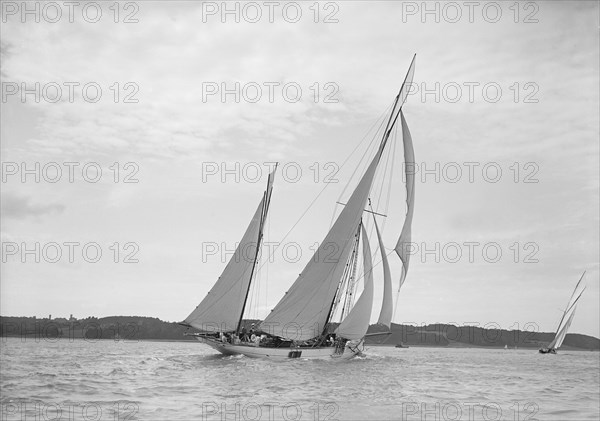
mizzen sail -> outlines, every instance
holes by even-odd
[[[269,205],[274,179],[274,171],[269,176],[266,190],[237,248],[222,273],[213,287],[202,301],[185,320],[186,323],[202,331],[232,331],[236,330],[243,312],[262,237],[262,231]]]

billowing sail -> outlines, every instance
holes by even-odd
[[[405,220],[401,234],[396,245],[395,250],[402,262],[402,270],[399,285],[399,289],[405,280],[409,265],[410,257],[411,230],[414,208],[415,163],[414,152],[412,138],[402,111],[400,111],[403,138],[406,184],[406,202],[408,207]]]
[[[375,227],[380,249],[384,276],[384,289],[382,305],[378,321],[377,323],[384,325],[390,328],[393,315],[393,297],[392,284],[389,264],[379,229],[374,217]]]
[[[362,225],[363,256],[364,276],[364,289],[356,303],[346,317],[334,332],[338,335],[349,340],[357,340],[364,337],[368,329],[371,315],[373,300],[373,276],[372,271],[373,267],[370,247],[364,225]]]
[[[269,176],[266,190],[239,244],[218,280],[201,303],[196,308],[185,320],[186,323],[202,331],[232,331],[236,330],[244,308],[258,252],[257,247],[260,247],[263,224],[268,210],[274,177],[274,171]]]
[[[287,292],[261,324],[261,329],[273,335],[294,340],[306,340],[320,335],[324,330],[335,295],[354,243],[354,237],[358,228],[379,160],[384,146],[382,142],[381,147],[338,217],[311,259],[294,283]]]

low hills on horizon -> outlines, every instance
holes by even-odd
[[[47,341],[84,339],[90,341],[104,339],[128,341],[151,340],[194,341],[193,337],[183,335],[187,332],[196,331],[173,322],[166,322],[157,318],[138,316],[112,316],[99,318],[93,317],[82,319],[19,317],[0,316],[0,337],[19,337],[23,340]],[[370,325],[365,344],[394,346],[400,344],[405,346],[454,347],[527,348],[536,349],[547,345],[554,337],[554,332],[542,332],[517,330],[489,329],[473,326],[457,326],[449,324],[434,324],[419,326],[392,323],[391,333],[382,325]],[[600,351],[600,339],[587,335],[572,333],[566,336],[562,348]],[[244,320],[245,325],[258,322],[258,320]]]

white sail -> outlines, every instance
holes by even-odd
[[[339,336],[351,340],[357,340],[364,337],[368,329],[371,315],[373,300],[373,276],[372,271],[373,267],[370,247],[364,225],[362,225],[363,256],[364,276],[364,289],[356,303],[346,317],[334,332]]]
[[[340,281],[353,246],[354,240],[384,145],[382,141],[382,145],[345,206],[305,268],[287,292],[261,324],[261,329],[273,335],[298,341],[312,338],[320,335],[323,331],[328,320],[331,307]]]
[[[575,300],[573,294],[560,322],[554,339],[548,346],[549,349],[558,349],[562,344],[565,338],[574,316],[577,304],[579,299],[582,295],[585,289],[585,288],[576,296]],[[575,289],[574,294],[577,289],[581,281],[581,278]]]
[[[415,163],[414,152],[411,135],[402,111],[400,111],[403,138],[406,184],[406,202],[408,207],[405,220],[401,234],[396,245],[395,250],[402,262],[402,270],[399,284],[399,288],[403,285],[409,266],[410,256],[411,230],[414,208]]]
[[[555,338],[549,345],[548,348],[552,348],[557,349],[561,346],[566,336],[568,330],[574,317],[575,313],[575,307],[567,319],[565,323],[563,325],[562,329],[560,329]]]
[[[401,114],[401,108],[407,98],[409,86],[412,82],[416,55],[412,61],[406,77],[397,96],[378,151],[347,203],[311,259],[297,279],[260,326],[263,331],[276,336],[299,341],[314,338],[323,333],[329,318],[335,296],[353,246],[353,242],[373,181],[377,167],[396,121]],[[408,130],[403,118],[403,132]]]
[[[258,251],[262,234],[263,223],[267,213],[274,177],[274,171],[269,176],[266,190],[237,248],[222,273],[213,287],[202,301],[185,320],[186,323],[202,331],[232,331],[236,330],[244,308]]]
[[[375,227],[380,249],[384,276],[384,289],[382,305],[377,323],[384,325],[390,328],[393,315],[393,297],[392,284],[389,264],[379,229],[376,221],[374,217]]]

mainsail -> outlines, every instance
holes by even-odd
[[[406,184],[406,197],[407,209],[406,216],[402,231],[395,248],[395,250],[402,262],[402,270],[399,285],[399,289],[403,284],[408,270],[410,258],[409,248],[411,241],[411,230],[414,208],[415,163],[414,151],[412,142],[412,138],[402,111],[400,111],[403,138]]]
[[[186,323],[202,331],[234,331],[238,328],[244,309],[262,238],[262,232],[267,214],[271,196],[275,170],[268,176],[267,188],[239,244],[218,280],[204,299],[185,320]]]
[[[306,340],[320,335],[324,329],[330,315],[330,311],[343,272],[354,244],[354,237],[364,209],[381,154],[384,149],[380,148],[352,195],[329,231],[309,262],[294,283],[279,302],[261,324],[261,329],[270,334],[294,340]]]
[[[363,292],[352,309],[335,331],[337,335],[350,340],[357,340],[364,337],[368,329],[371,315],[373,300],[373,276],[372,272],[373,268],[370,247],[364,225],[361,225],[363,246],[364,285]]]
[[[380,159],[408,94],[408,88],[412,81],[414,70],[415,58],[413,57],[408,73],[396,98],[378,150],[348,201],[316,251],[302,272],[283,297],[261,324],[260,328],[269,334],[293,340],[301,341],[316,337],[324,333],[329,320],[337,292],[354,246],[355,237]],[[404,133],[405,122],[402,116]]]

